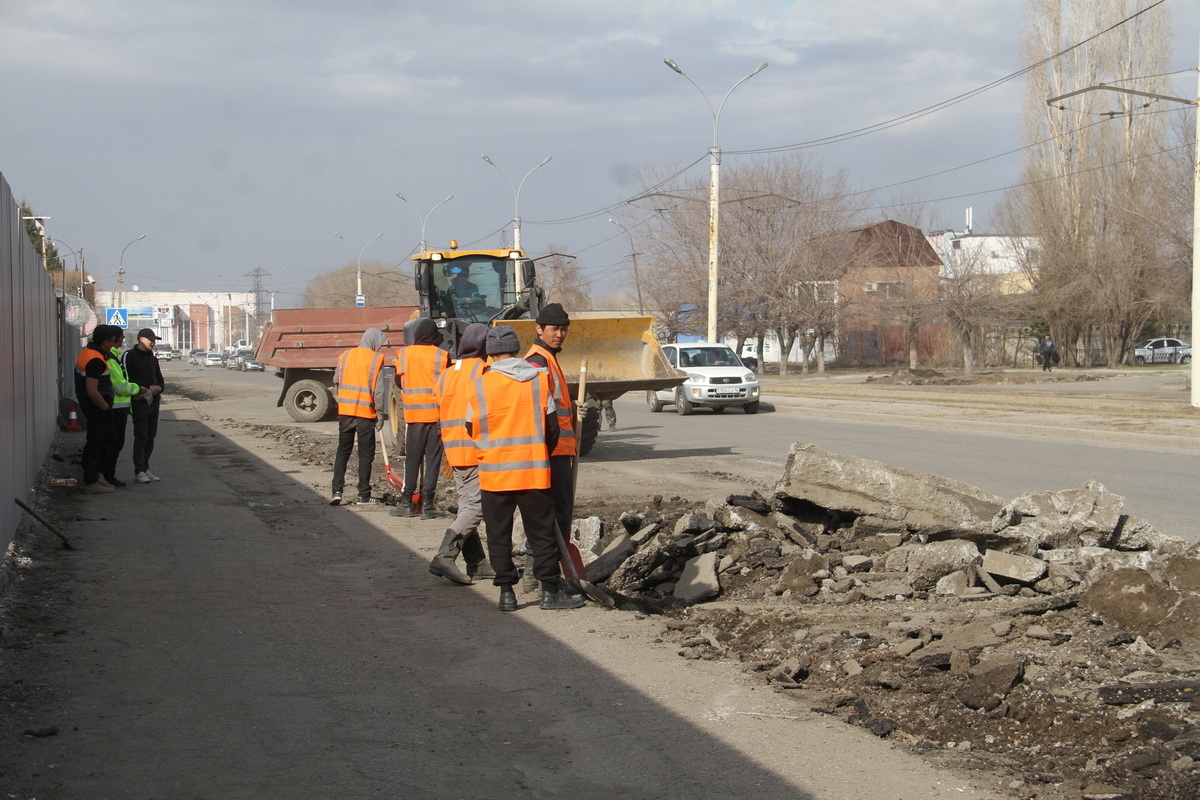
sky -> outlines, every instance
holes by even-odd
[[[1019,181],[1022,80],[1000,80],[1019,71],[1024,2],[1004,0],[353,0],[0,0],[0,170],[15,194],[42,216],[69,269],[79,248],[101,289],[114,286],[118,267],[143,291],[248,291],[256,269],[281,308],[297,304],[311,278],[357,261],[404,265],[424,235],[431,247],[496,248],[512,244],[512,219],[519,210],[523,248],[535,255],[554,245],[578,257],[588,292],[599,296],[629,286],[629,240],[609,219],[619,214],[633,224],[654,210],[638,197],[642,171],[681,172],[681,180],[706,182],[714,116],[699,90],[663,63],[672,57],[715,105],[763,60],[770,65],[727,95],[718,130],[724,168],[769,156],[748,152],[826,139],[907,115],[1000,81],[997,86],[938,111],[871,134],[803,150],[828,170],[845,170],[855,188],[883,190],[862,208],[867,222],[897,215],[885,202],[924,202],[934,211],[934,229],[960,229],[969,205],[977,232],[995,232],[989,213],[1003,188]],[[1149,13],[1170,13],[1175,34],[1171,70],[1195,67],[1200,33],[1200,4],[1171,0]],[[1177,96],[1196,97],[1195,72],[1172,79]]]

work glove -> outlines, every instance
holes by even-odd
[[[382,430],[388,417],[387,414],[378,414],[376,422],[376,430]]]

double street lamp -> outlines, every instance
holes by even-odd
[[[483,154],[481,158],[486,162],[499,170],[509,182],[514,194],[514,216],[513,220],[514,238],[514,249],[521,250],[520,226],[521,222],[519,210],[519,195],[525,181],[532,173],[552,160],[552,156],[547,156],[538,164],[527,172],[519,184],[514,184],[508,174],[487,155]]]
[[[361,261],[362,255],[367,246],[382,236],[382,231],[365,244],[357,251],[356,260],[356,292],[355,305],[360,307],[365,305],[366,302],[362,287],[362,278]],[[339,233],[335,231],[335,236],[345,242],[350,246],[353,252],[355,248]]]
[[[708,302],[707,341],[717,342],[717,313],[719,266],[718,262],[720,169],[719,126],[720,116],[726,101],[736,88],[766,68],[769,64],[765,61],[732,86],[726,93],[719,106],[714,107],[707,93],[669,57],[663,60],[668,67],[688,80],[702,95],[709,107],[713,120],[713,143],[709,149],[710,167],[709,225],[710,229],[709,252],[709,279]]]
[[[452,200],[454,196],[452,194],[433,206],[423,217],[416,206],[399,192],[394,192],[397,197],[410,205],[419,218],[421,226],[421,238],[418,250],[421,252],[426,252],[426,224],[429,217],[436,208]]]
[[[125,251],[133,244],[145,238],[145,233],[126,244],[122,250],[119,260],[119,267],[117,273],[118,274],[116,307],[123,307],[123,294],[124,278],[123,259]]]

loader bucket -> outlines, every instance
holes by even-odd
[[[568,338],[558,359],[574,398],[577,391],[582,360],[587,359],[586,392],[602,399],[614,399],[627,392],[665,389],[681,385],[686,378],[685,374],[671,367],[654,337],[652,317],[572,317]],[[521,356],[526,353],[537,336],[533,320],[519,319],[495,323],[510,326],[516,331],[522,345]]]

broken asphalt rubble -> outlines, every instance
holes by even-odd
[[[1200,670],[1200,547],[1159,533],[1146,521],[1122,513],[1123,499],[1094,481],[1070,490],[1030,492],[1009,502],[966,484],[796,443],[771,495],[736,496],[698,508],[663,509],[660,497],[641,512],[625,511],[608,532],[599,516],[577,520],[574,532],[587,564],[587,578],[619,597],[619,607],[663,615],[661,641],[678,643],[685,658],[735,658],[776,687],[821,710],[911,746],[971,757],[1014,775],[1013,788],[1018,797],[1200,797]]]

